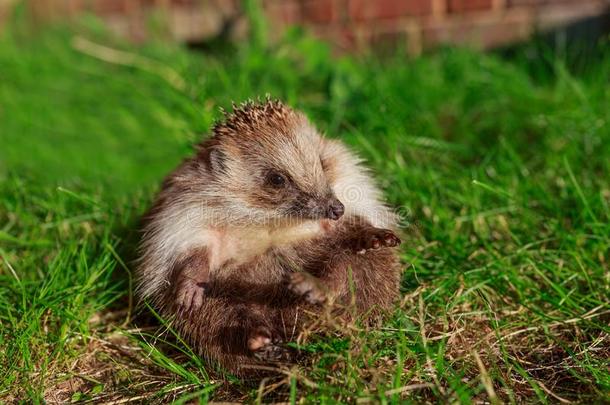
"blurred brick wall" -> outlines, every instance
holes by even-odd
[[[351,50],[400,44],[413,53],[444,43],[470,44],[485,49],[526,39],[536,30],[544,31],[586,18],[609,12],[610,0],[261,0],[274,36],[290,25],[303,25],[320,37],[331,41],[338,50]],[[236,39],[247,35],[247,26],[239,0],[29,0],[28,6],[34,19],[41,20],[74,16],[85,11],[93,12],[102,17],[114,31],[138,41],[146,39],[149,17],[155,13],[163,19],[168,34],[180,41],[202,41],[224,33]],[[8,15],[6,9],[19,0],[0,0],[0,18]]]
[[[264,4],[270,19],[279,23],[305,25],[322,38],[330,38],[338,47],[350,49],[400,43],[414,53],[444,43],[470,44],[485,49],[507,44],[526,39],[536,30],[545,31],[586,18],[604,14],[610,11],[610,2],[606,0],[322,0],[266,0]]]

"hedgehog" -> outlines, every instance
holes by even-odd
[[[262,101],[250,101],[237,106],[212,128],[212,135],[197,145],[195,153],[180,164],[164,181],[152,207],[145,216],[137,270],[137,295],[170,321],[179,334],[206,360],[238,375],[250,374],[260,366],[293,361],[295,354],[286,344],[305,327],[305,322],[331,305],[353,304],[359,313],[369,316],[389,310],[399,295],[400,266],[396,247],[400,244],[396,214],[383,203],[379,189],[360,158],[340,141],[322,136],[303,114],[276,100],[267,99]]]

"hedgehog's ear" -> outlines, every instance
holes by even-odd
[[[216,173],[226,171],[226,157],[223,151],[216,147],[213,147],[209,149],[208,159],[211,170]]]

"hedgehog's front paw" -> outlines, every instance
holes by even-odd
[[[373,227],[365,229],[357,239],[354,247],[356,252],[360,253],[364,253],[368,250],[375,250],[384,247],[395,247],[400,245],[401,241],[397,235],[391,230],[379,228],[371,228]]]
[[[179,281],[176,296],[176,302],[178,306],[186,310],[194,310],[198,309],[202,306],[205,289],[208,283],[202,282],[198,282],[188,277],[184,277]]]
[[[264,327],[258,327],[250,335],[248,339],[248,348],[254,357],[259,360],[265,362],[290,362],[293,357],[291,351],[282,344],[282,340],[278,337],[273,337],[268,328]]]
[[[305,299],[308,303],[316,305],[323,304],[327,299],[326,291],[317,278],[306,272],[297,272],[289,274],[288,284],[288,288],[296,295]]]

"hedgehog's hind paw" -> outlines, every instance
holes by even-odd
[[[256,359],[265,362],[291,362],[294,356],[291,351],[285,346],[280,338],[273,338],[269,329],[265,327],[259,327],[251,335],[248,340],[248,348]]]
[[[259,360],[265,362],[271,363],[280,362],[291,362],[293,359],[293,355],[291,351],[287,348],[281,344],[271,343],[263,346],[259,349],[253,353],[254,357]]]

